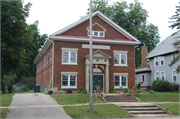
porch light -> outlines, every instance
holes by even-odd
[[[98,66],[96,63],[95,67],[97,68]]]

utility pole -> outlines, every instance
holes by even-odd
[[[92,65],[93,67],[92,60],[92,0],[90,0],[90,42],[89,40],[90,47],[89,52],[90,50],[90,106],[89,113],[94,113],[93,106],[93,88],[92,90],[93,85],[92,82],[93,84],[92,78],[93,74],[92,76]]]

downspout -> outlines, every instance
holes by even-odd
[[[53,54],[52,59],[53,57],[52,62],[52,91],[53,89],[53,80],[54,68],[54,42],[48,39],[46,40],[51,41],[49,42],[53,43]]]

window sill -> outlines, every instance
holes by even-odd
[[[75,64],[65,63],[61,63],[61,65],[77,65],[79,64]]]
[[[79,89],[76,87],[61,87],[61,89]]]
[[[115,65],[114,63],[114,66],[117,66],[128,67],[128,65]]]
[[[114,89],[120,89],[120,87],[114,87]],[[123,86],[125,87],[121,87],[124,88],[129,88],[127,86]]]

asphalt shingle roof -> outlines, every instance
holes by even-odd
[[[180,38],[180,33],[176,34],[177,35],[167,37],[166,39],[159,43],[157,47],[152,51],[150,52],[146,58],[149,59],[149,58],[153,58],[153,57],[169,53],[177,51],[178,50],[174,47],[173,43]]]

